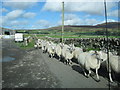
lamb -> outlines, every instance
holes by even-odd
[[[99,79],[98,70],[100,68],[101,60],[98,54],[96,53],[98,52],[92,53],[88,52],[84,52],[80,54],[79,54],[78,58],[78,62],[82,68],[85,76],[89,77],[91,73],[91,69],[95,69],[96,71],[97,80],[100,81]],[[85,69],[89,71],[88,75],[86,74]]]

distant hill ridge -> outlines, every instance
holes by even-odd
[[[101,23],[103,24],[99,24],[92,26],[94,25],[67,25],[63,26],[66,27],[64,28],[70,30],[76,28],[105,28],[106,27],[106,23]],[[120,26],[120,22],[108,22],[107,24],[107,28],[118,28]],[[55,26],[57,27],[53,27],[45,29],[28,29],[31,30],[53,30],[51,29],[61,30],[61,26]],[[0,27],[0,29],[4,30],[2,31],[7,30],[11,30],[13,29],[3,28],[5,27]],[[27,29],[16,29],[19,30],[29,30]]]

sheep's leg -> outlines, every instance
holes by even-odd
[[[87,75],[84,68],[82,68],[83,71],[85,76],[87,76]]]
[[[91,70],[89,70],[88,77],[90,76],[91,72]]]
[[[97,80],[100,81],[98,73],[98,69],[96,69],[96,72]]]
[[[51,54],[51,58],[53,58],[53,54]]]
[[[59,55],[58,58],[59,62],[61,59]]]
[[[72,66],[72,61],[70,59],[70,63]]]
[[[107,66],[107,69],[109,74],[109,78],[111,82],[113,82],[111,74],[111,68],[110,63],[108,66],[108,61],[106,62]]]
[[[67,59],[66,62],[66,64],[69,64],[69,59]]]
[[[54,54],[52,54],[52,59],[54,56]]]
[[[68,65],[70,65],[71,64],[71,60],[69,58],[68,60]]]
[[[53,57],[52,53],[51,55],[51,59]]]
[[[70,66],[71,61],[72,60],[68,59],[68,63]]]
[[[69,66],[69,59],[67,59],[67,63]]]
[[[111,72],[109,72],[109,77],[111,82],[113,82],[111,74]]]
[[[49,53],[48,53],[50,58],[51,58],[51,54]]]

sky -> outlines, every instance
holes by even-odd
[[[18,2],[17,0],[5,0],[0,3],[0,14],[1,12],[0,19],[0,23],[1,27],[3,27],[13,29],[40,29],[52,27],[61,25],[62,19],[62,11],[61,13],[62,7],[62,3],[60,2],[55,1],[51,0],[44,0],[40,1],[36,0],[22,0]],[[83,0],[75,2],[75,0],[72,1],[72,2],[69,0],[64,3],[65,12],[64,15],[64,21],[65,25],[94,25],[98,24],[103,23],[105,22],[104,11],[104,4],[103,0],[102,0],[98,2],[97,1],[91,2]],[[118,4],[118,0],[112,0],[109,2],[107,2],[107,10],[108,22],[118,22],[118,9],[119,11]]]

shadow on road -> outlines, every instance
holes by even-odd
[[[84,76],[84,74],[82,68],[79,67],[81,66],[76,65],[72,65],[72,69],[76,71]]]

